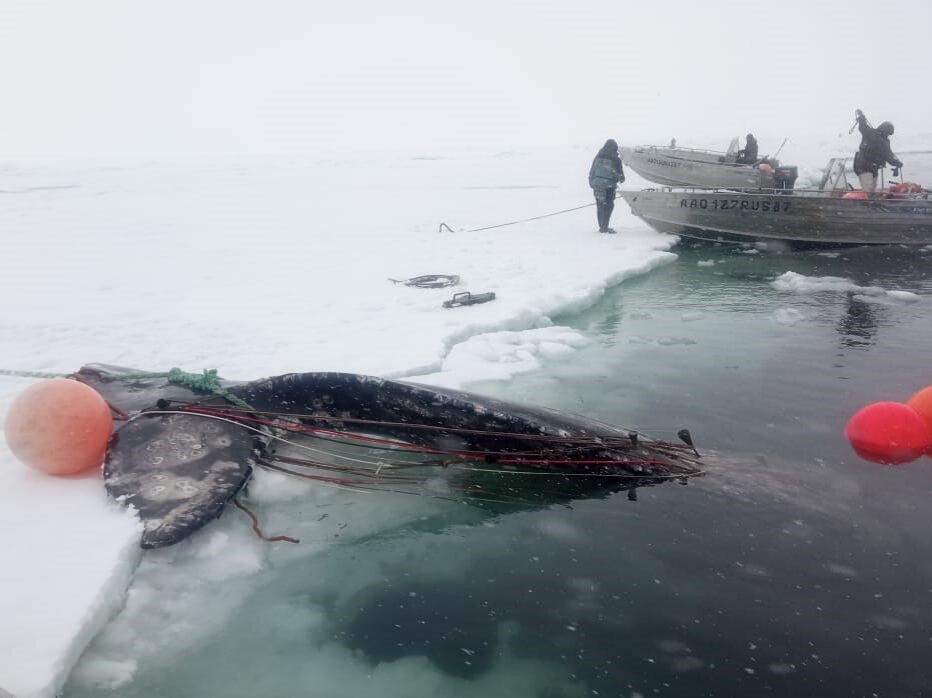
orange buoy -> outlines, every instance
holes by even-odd
[[[103,461],[113,422],[110,408],[102,397],[92,388],[75,380],[57,378],[39,382],[29,387],[15,399],[11,405],[5,421],[5,433],[7,444],[14,455],[26,465],[51,475],[57,476],[74,474],[100,465]]]
[[[932,386],[928,386],[914,394],[906,403],[924,418],[931,431],[932,429]],[[927,455],[932,456],[932,449],[927,450]]]
[[[844,194],[842,198],[847,199],[869,199],[869,195],[867,192],[859,191],[851,191]]]

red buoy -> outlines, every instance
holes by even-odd
[[[101,465],[112,430],[112,414],[106,402],[93,388],[74,380],[57,378],[39,382],[29,387],[15,399],[11,405],[5,421],[5,435],[8,446],[15,456],[26,465],[51,475],[70,475]]]
[[[878,402],[866,406],[857,411],[848,421],[845,428],[845,434],[857,454],[866,460],[882,464],[893,465],[905,463],[915,460],[932,447],[932,430],[921,414],[907,404],[895,402]]]

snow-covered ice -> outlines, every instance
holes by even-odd
[[[613,221],[619,235],[598,235],[593,207],[529,223],[472,233],[464,231],[578,206],[591,200],[585,179],[592,147],[514,152],[450,152],[378,156],[284,157],[0,166],[0,220],[6,252],[0,292],[5,299],[0,342],[0,369],[66,373],[94,361],[152,370],[217,368],[228,379],[252,379],[291,371],[336,370],[410,379],[457,387],[471,380],[500,379],[570,357],[588,340],[576,331],[553,325],[554,314],[589,307],[610,285],[669,260],[673,238],[649,231],[619,202]],[[3,445],[0,450],[3,592],[0,596],[0,687],[20,698],[55,695],[89,641],[120,607],[130,616],[146,606],[143,588],[127,598],[128,583],[141,559],[136,518],[107,499],[98,475],[67,479],[47,478],[20,465]],[[210,576],[218,573],[209,561],[222,555],[226,575],[250,575],[265,563],[257,551],[208,530],[198,551]],[[82,680],[113,687],[133,678],[132,658],[84,662]],[[388,281],[423,274],[459,274],[459,287],[420,290]],[[458,290],[495,291],[495,302],[446,310],[440,304]],[[0,413],[31,379],[0,376]],[[290,481],[277,489],[268,477],[251,492],[253,497],[291,496],[302,489]],[[444,221],[456,232],[437,232]],[[172,632],[191,632],[186,624]]]

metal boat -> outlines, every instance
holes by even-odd
[[[818,189],[785,189],[665,188],[618,192],[631,208],[632,212],[658,231],[707,240],[739,242],[775,242],[797,247],[820,247],[887,244],[932,245],[932,200],[927,189],[902,193],[897,191],[880,192],[869,199],[865,193],[853,191],[847,182],[844,158],[831,160]]]
[[[621,157],[625,165],[649,181],[668,186],[720,187],[733,188],[773,188],[779,184],[775,179],[774,168],[779,164],[774,160],[762,159],[752,164],[735,163],[737,140],[736,138],[726,152],[665,146],[650,145],[621,148]]]

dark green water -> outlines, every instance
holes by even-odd
[[[709,462],[708,474],[685,485],[673,484],[498,516],[465,505],[413,503],[404,497],[347,501],[341,508],[390,507],[394,524],[307,557],[277,560],[222,630],[169,659],[142,661],[134,682],[108,692],[71,683],[65,696],[526,696],[932,696],[932,459],[890,469],[861,461],[850,451],[841,431],[851,412],[871,401],[904,399],[932,382],[932,252],[853,250],[836,253],[748,254],[731,247],[681,249],[678,261],[615,288],[585,314],[555,319],[590,335],[593,343],[564,363],[508,382],[469,386],[474,391],[559,408],[666,437],[687,426]],[[840,276],[857,284],[918,293],[913,302],[879,295],[870,303],[843,289],[799,294],[775,289],[771,281],[788,270],[812,278]]]
[[[842,435],[845,421],[860,406],[878,400],[903,400],[932,381],[932,260],[929,253],[856,249],[834,254],[747,255],[731,247],[682,249],[677,263],[620,286],[584,316],[557,320],[595,335],[595,345],[552,374],[519,376],[506,390],[512,399],[532,400],[651,430],[689,426],[697,443],[723,455],[723,465],[686,488],[670,486],[641,491],[638,503],[614,500],[578,507],[576,522],[586,530],[585,563],[563,557],[556,568],[570,568],[603,584],[601,617],[634,618],[622,631],[595,619],[585,627],[588,673],[600,694],[616,695],[621,685],[648,695],[687,696],[916,696],[932,694],[932,676],[927,661],[932,645],[932,459],[886,469],[855,458]],[[798,295],[776,290],[770,281],[788,270],[810,277],[842,276],[859,285],[909,290],[922,295],[918,302],[873,303],[841,290]]]

